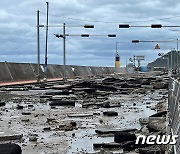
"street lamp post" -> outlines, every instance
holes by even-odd
[[[47,6],[47,11],[46,24],[47,25],[46,28],[46,37],[45,50],[45,58],[44,71],[44,79],[46,82],[47,65],[48,58],[47,54],[48,50],[48,22],[49,18],[48,20],[49,8],[49,2],[46,2]]]
[[[41,11],[37,10],[37,82],[40,82],[40,29],[39,24],[40,24],[39,22],[40,18],[39,20],[40,12]]]
[[[83,34],[79,35],[75,34],[69,35],[71,34],[66,34],[66,25],[64,22],[63,27],[63,35],[61,34],[54,34],[57,38],[61,38],[59,37],[63,38],[63,79],[64,81],[68,80],[65,78],[67,78],[66,73],[66,36],[79,36],[83,37],[96,36],[107,36],[113,38],[111,37],[116,37],[116,34],[110,34],[106,35],[102,34],[91,35],[87,34]],[[94,28],[94,25],[85,25],[82,27],[87,28]],[[70,27],[81,27],[79,26],[67,26]]]
[[[66,31],[65,24],[64,22],[63,25],[63,67],[64,69],[63,74],[64,72],[63,77],[65,83],[66,80],[66,34],[65,29]]]
[[[66,70],[66,36],[70,36],[66,34],[66,25],[67,24],[63,23],[63,35],[61,35],[55,34],[55,36],[59,38],[59,37],[63,38],[63,77],[64,83],[67,79]],[[84,28],[94,28],[94,25],[84,25]],[[90,36],[86,36],[80,35],[83,37],[88,37]]]

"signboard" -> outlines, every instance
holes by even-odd
[[[145,56],[141,55],[137,56],[136,55],[136,60],[145,60]]]
[[[129,61],[133,62],[133,59],[131,58],[129,58]]]

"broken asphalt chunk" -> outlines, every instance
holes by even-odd
[[[50,103],[48,104],[51,106],[75,106],[75,101],[64,100],[60,100],[56,99],[57,100],[54,100]]]
[[[118,113],[115,111],[104,111],[103,114],[105,116],[118,116]]]

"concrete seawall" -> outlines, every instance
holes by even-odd
[[[22,81],[25,80],[36,80],[37,76],[37,64],[29,63],[16,63],[4,62],[0,62],[0,82]],[[67,65],[66,68],[66,74],[68,78],[72,78],[78,76],[91,76],[107,74],[112,74],[115,72],[115,68],[113,67],[103,67],[85,66],[81,66]],[[62,78],[63,76],[63,67],[64,66],[60,65],[49,64],[47,68],[47,78]],[[126,73],[130,71],[123,67],[118,69],[118,73]],[[43,78],[43,65],[41,65],[40,72],[40,77]]]

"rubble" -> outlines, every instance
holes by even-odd
[[[1,121],[0,129],[2,126],[4,131],[8,128],[21,133],[15,133],[12,137],[4,136],[2,140],[10,141],[15,139],[15,142],[21,146],[24,153],[57,153],[57,151],[60,153],[90,153],[109,152],[115,151],[121,149],[122,151],[131,152],[147,153],[153,151],[152,147],[147,147],[147,145],[135,145],[135,139],[138,134],[150,135],[151,134],[164,134],[166,130],[165,127],[165,117],[167,113],[165,109],[165,105],[167,98],[167,79],[153,75],[135,74],[130,75],[104,76],[68,80],[64,85],[63,81],[49,82],[27,85],[19,87],[5,87],[0,94],[1,102],[6,102],[0,108]],[[154,148],[157,153],[161,151],[161,148]],[[0,141],[2,135],[2,131],[0,131]]]

